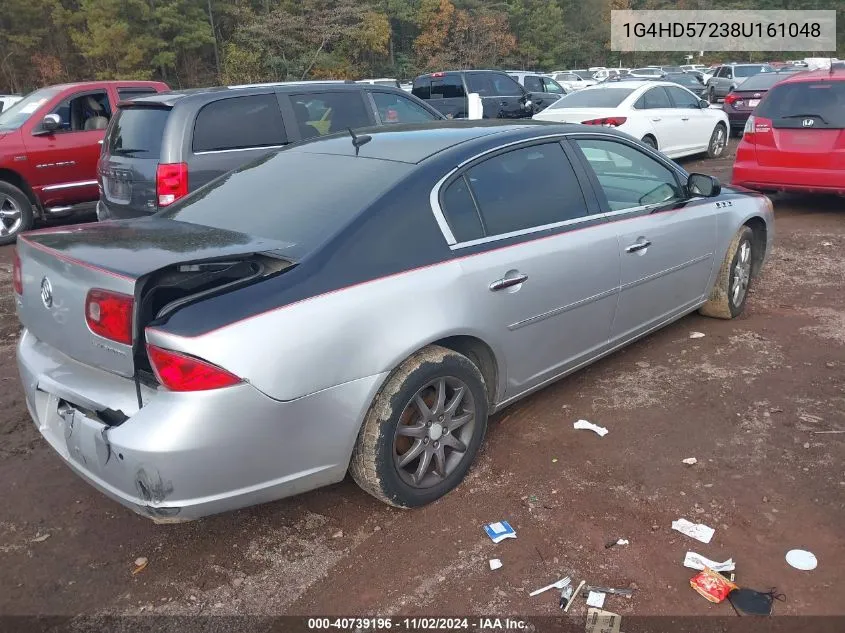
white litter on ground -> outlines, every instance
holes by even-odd
[[[629,545],[629,540],[620,538],[616,541],[616,545]]]
[[[587,598],[586,602],[587,606],[601,609],[603,606],[605,601],[606,595],[605,593],[590,591]]]
[[[594,432],[601,437],[603,437],[608,433],[608,429],[597,425],[585,420],[581,419],[574,423],[573,428],[577,430],[590,430]]]
[[[788,564],[797,569],[807,571],[815,569],[817,566],[817,559],[813,553],[805,550],[794,549],[786,553],[786,560]]]
[[[490,558],[489,563],[490,570],[496,570],[502,567],[503,565],[500,559],[491,559]]]
[[[696,553],[688,551],[686,554],[683,565],[688,568],[701,571],[706,567],[718,572],[725,571],[735,571],[735,564],[732,558],[720,563],[709,559]]]
[[[703,524],[695,524],[683,518],[672,522],[672,529],[678,531],[687,536],[704,543],[709,543],[714,535],[715,530]]]
[[[692,333],[691,331],[689,338],[691,339],[695,339],[702,338],[706,336],[705,334],[701,332],[693,331]]]
[[[692,458],[686,458],[682,460],[683,464],[691,466],[696,464],[698,460],[694,457],[690,457]]]

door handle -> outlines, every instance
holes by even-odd
[[[528,279],[528,275],[524,274],[519,274],[513,277],[503,278],[495,281],[490,284],[489,289],[492,291],[496,291],[504,289],[524,283]]]
[[[654,122],[658,122],[661,121],[661,118],[657,117],[659,118],[654,118],[650,119]]]
[[[625,253],[632,253],[640,251],[648,248],[652,243],[648,239],[643,241],[634,243],[625,248]]]
[[[689,119],[689,117],[682,117],[681,120],[684,121],[688,121]]]

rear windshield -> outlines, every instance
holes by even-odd
[[[845,81],[817,81],[788,83],[775,86],[768,92],[766,97],[757,108],[757,116],[774,120],[788,118],[816,117],[821,121],[819,127],[838,128],[845,128]]]
[[[127,107],[119,110],[109,132],[107,150],[110,155],[119,156],[126,156],[149,159],[159,159],[165,125],[171,110],[165,107]]]
[[[750,77],[762,73],[772,72],[774,70],[770,67],[765,65],[755,65],[751,66],[734,66],[734,75],[737,77]]]
[[[251,163],[219,178],[157,214],[161,217],[194,224],[235,231],[287,243],[285,254],[298,258],[315,248],[367,207],[410,172],[412,165],[396,162],[335,155],[282,150]]]
[[[776,83],[784,79],[783,75],[779,75],[776,73],[769,73],[767,72],[750,77],[740,85],[739,90],[745,91],[750,90],[767,90],[770,88]]]
[[[596,88],[578,91],[565,96],[549,106],[549,109],[571,108],[584,107],[609,108],[616,107],[635,90],[628,88]]]
[[[46,102],[61,92],[61,88],[49,87],[32,92],[21,100],[11,106],[0,114],[0,130],[12,130],[17,129],[25,123],[35,111],[39,109]]]
[[[664,80],[670,81],[681,85],[688,86],[701,87],[702,85],[696,75],[684,73],[683,74],[669,75],[664,77]]]
[[[574,71],[574,73],[583,79],[588,80],[593,79],[594,72],[588,71]]]

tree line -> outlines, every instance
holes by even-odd
[[[596,66],[635,66],[651,63],[684,63],[682,53],[621,54],[610,50],[610,9],[824,9],[843,5],[822,0],[2,0],[0,12],[0,92],[24,93],[43,85],[90,79],[158,79],[176,88],[271,81],[381,77],[411,78],[422,72],[455,68],[511,68],[547,70]],[[726,60],[760,61],[773,57],[804,57],[798,53],[713,53],[702,58],[708,63]],[[845,9],[838,9],[838,42],[842,51]]]

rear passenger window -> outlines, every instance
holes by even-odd
[[[534,76],[525,76],[524,81],[524,86],[527,91],[532,92],[543,92],[543,83],[540,77]]]
[[[296,119],[303,139],[317,137],[352,128],[366,127],[372,124],[370,117],[364,104],[362,92],[358,91],[342,92],[309,93],[290,96]]]
[[[663,87],[656,87],[647,91],[635,104],[635,108],[640,109],[652,109],[671,108],[673,107],[669,99],[668,95]]]
[[[558,142],[521,148],[495,156],[469,169],[465,176],[469,182],[480,213],[485,236],[492,236],[530,229],[586,216],[588,212],[582,192],[572,167]],[[450,224],[454,228],[451,210],[447,203],[446,211]],[[456,232],[456,238],[461,241]]]
[[[432,79],[430,90],[430,99],[436,99],[461,98],[466,97],[462,80],[460,75],[455,74],[453,75],[447,75],[441,78]]]
[[[382,123],[424,123],[439,119],[435,115],[410,99],[401,95],[392,93],[373,92],[372,95]]]
[[[222,99],[208,104],[199,111],[194,127],[194,135],[192,147],[194,152],[215,151],[261,147],[276,146],[288,143],[275,93]]]
[[[454,236],[458,242],[464,242],[484,237],[484,232],[477,209],[470,193],[464,175],[447,187],[442,195],[442,201],[447,219]]]

